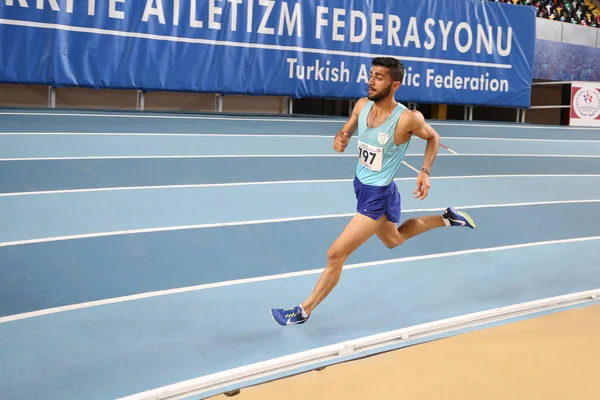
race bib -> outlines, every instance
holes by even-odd
[[[375,171],[381,171],[382,167],[383,155],[383,148],[373,146],[363,142],[359,141],[358,144],[358,156],[360,164],[369,169]]]

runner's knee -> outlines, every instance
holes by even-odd
[[[386,247],[390,248],[388,249],[393,249],[399,246],[405,242],[404,238],[400,235],[399,235],[391,237],[387,237],[383,240],[382,241]]]
[[[341,267],[347,256],[346,252],[339,248],[339,247],[331,246],[327,253],[327,257],[328,265],[330,265],[336,267]]]

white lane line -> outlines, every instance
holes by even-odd
[[[402,165],[403,164],[418,174],[420,173],[420,171],[405,161],[402,161]],[[413,177],[412,179],[414,179]]]
[[[600,177],[600,174],[491,174],[489,175],[474,175],[452,176],[432,176],[431,180],[442,179],[466,179],[470,178],[474,179],[487,178],[494,178],[492,179],[501,178],[545,178],[568,177]]]
[[[460,157],[464,156],[471,157],[523,157],[530,158],[534,157],[545,158],[545,157],[552,158],[600,158],[600,155],[592,155],[570,154],[533,154],[511,153],[458,153],[456,154],[438,154],[438,156],[443,156]]]
[[[559,139],[550,139],[528,138],[505,138],[483,137],[464,137],[448,136],[444,136],[440,139],[447,140],[462,140],[485,141],[505,141],[528,142],[539,142],[572,143],[600,143],[600,140]]]
[[[279,122],[289,122],[312,123],[318,122],[340,124],[346,123],[347,119],[324,118],[323,119],[315,118],[308,119],[304,117],[299,117],[295,118],[291,117],[286,118],[278,117],[252,117],[242,116],[194,115],[170,115],[110,113],[73,113],[59,112],[55,113],[45,112],[12,112],[6,111],[0,113],[0,115],[22,116],[81,117],[117,118],[158,119],[206,120],[237,121]],[[582,127],[551,125],[498,124],[483,124],[469,121],[457,122],[438,122],[438,120],[428,120],[428,123],[433,126],[447,126],[497,128],[522,129],[533,129],[554,130],[575,131],[579,130],[586,131],[591,130],[600,132],[600,128],[588,127]]]
[[[35,195],[54,194],[85,193],[90,192],[130,191],[128,190],[150,190],[195,188],[218,187],[256,186],[257,185],[275,185],[298,184],[325,183],[331,183],[350,182],[354,179],[326,179],[324,180],[299,180],[243,182],[221,183],[192,184],[170,185],[142,186],[117,187],[74,189],[39,191],[25,192],[0,193],[0,197],[21,196]],[[394,180],[414,180],[414,176],[410,178],[398,178]]]
[[[333,139],[336,134],[249,134],[217,133],[133,133],[87,132],[0,132],[0,136],[86,136],[126,136],[159,137],[240,137],[263,138],[328,138]],[[351,139],[357,139],[354,135]]]
[[[455,151],[451,149],[446,145],[442,143],[440,143],[440,146],[451,153],[455,155],[457,155],[459,154]]]
[[[252,117],[230,116],[174,115],[137,114],[82,113],[63,113],[33,112],[0,112],[0,115],[23,116],[29,116],[33,117],[38,116],[78,117],[121,118],[146,119],[161,119],[202,120],[237,121],[275,122],[313,123],[318,122],[341,124],[347,121],[344,119],[321,119],[315,118],[309,119],[301,117],[295,118],[267,117]]]
[[[0,247],[5,247],[41,243],[100,237],[136,234],[173,231],[224,227],[249,225],[301,221],[310,220],[352,217],[356,213],[345,213],[341,214],[331,214],[267,219],[259,220],[237,221],[190,225],[158,227],[115,231],[110,231],[52,237],[46,237],[31,239],[14,241],[0,242]],[[456,206],[455,208],[463,210],[471,209],[515,207],[562,204],[572,204],[599,203],[600,199],[588,199],[586,200],[566,200],[546,201],[515,203],[492,204],[463,206]],[[412,209],[403,210],[403,213],[424,212],[437,212],[444,211],[445,207],[441,208],[434,208]]]
[[[131,156],[133,155],[121,156],[83,156],[61,157],[36,157],[14,158],[0,158],[0,162],[25,161],[55,161],[78,160],[110,160],[133,159],[202,159],[225,158],[307,158],[314,157],[318,158],[327,157],[357,157],[353,154],[231,154],[222,154],[220,155],[158,155],[154,156],[150,155]]]
[[[71,189],[52,190],[40,191],[20,192],[0,193],[0,197],[64,194],[80,193],[99,192],[125,191],[146,190],[179,189],[195,188],[218,187],[231,187],[269,185],[308,184],[335,183],[343,183],[352,182],[354,179],[326,179],[322,180],[295,180],[273,181],[257,181],[241,182],[219,183],[193,184],[142,186],[114,187]],[[492,179],[501,178],[547,178],[568,177],[579,178],[600,177],[600,174],[511,174],[499,175],[491,174],[489,175],[468,175],[446,176],[432,176],[430,180],[465,179],[481,179],[488,178]],[[416,177],[403,177],[401,178],[394,178],[394,181],[412,181]]]
[[[514,124],[485,124],[470,122],[465,121],[465,122],[454,123],[438,122],[432,121],[428,123],[433,126],[447,126],[468,127],[495,128],[518,129],[537,129],[548,130],[571,131],[597,131],[600,135],[600,128],[588,127],[559,126],[530,125]]]
[[[0,136],[100,136],[114,136],[118,137],[122,136],[159,137],[239,137],[262,138],[326,138],[333,139],[335,133],[327,134],[255,134],[233,133],[162,133],[108,132],[0,132]],[[442,140],[502,141],[533,142],[580,143],[600,143],[600,140],[558,139],[524,138],[509,138],[479,137],[441,136]],[[356,139],[356,136],[352,136],[351,140]]]
[[[303,276],[320,274],[325,269],[321,268],[311,270],[249,278],[218,282],[144,293],[101,300],[68,305],[1,317],[0,323],[8,322],[45,315],[110,304],[118,303],[187,292],[204,290],[222,287]],[[501,251],[532,247],[599,240],[600,236],[583,237],[533,242],[493,247],[469,249],[465,250],[390,259],[344,265],[345,270],[383,265],[426,260],[481,253]]]
[[[150,156],[146,155],[142,156],[84,156],[62,157],[36,157],[14,158],[0,158],[0,162],[35,161],[55,161],[78,160],[108,160],[131,159],[205,159],[228,158],[309,158],[313,157],[317,158],[338,157],[356,157],[356,154],[233,154],[231,155],[225,154],[219,155],[174,155]],[[600,158],[600,155],[562,154],[533,154],[511,153],[500,154],[492,153],[463,153],[449,154],[439,153],[437,157],[461,157],[465,156],[478,157],[537,157],[542,158],[546,157],[555,158]],[[423,157],[422,153],[417,154],[406,154],[405,157]]]
[[[238,137],[261,138],[308,138],[333,139],[334,134],[251,134],[219,133],[138,133],[116,132],[0,132],[0,136],[105,136],[126,137],[130,136],[135,137],[205,137],[209,138],[218,137]],[[504,141],[527,142],[570,143],[600,143],[600,140],[558,139],[522,138],[505,138],[483,137],[471,137],[441,136],[442,140],[482,141]],[[353,140],[358,137],[353,136],[349,139]],[[446,149],[449,150],[446,146],[442,146]]]
[[[600,296],[600,288],[597,289],[562,295],[490,309],[443,319],[386,332],[371,335],[259,362],[175,383],[119,398],[118,400],[171,400],[180,399],[233,385],[238,385],[242,383],[321,363],[359,354],[365,355],[370,351],[412,340],[426,338],[466,328],[471,328],[539,312],[592,302]]]

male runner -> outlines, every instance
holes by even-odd
[[[391,250],[407,240],[434,228],[453,226],[463,226],[475,229],[475,224],[468,214],[448,207],[443,214],[417,217],[407,220],[399,226],[401,210],[401,198],[393,179],[404,157],[412,136],[415,135],[427,141],[423,164],[417,179],[417,188],[413,197],[423,200],[427,197],[430,186],[429,174],[438,151],[440,141],[438,133],[426,122],[421,112],[408,110],[402,104],[395,102],[395,93],[400,88],[404,73],[404,66],[395,58],[380,57],[373,60],[367,98],[361,98],[357,103],[350,118],[335,137],[333,147],[335,151],[344,152],[353,133],[358,129],[358,161],[355,174],[354,187],[357,200],[357,212],[327,252],[327,264],[313,291],[307,299],[298,306],[282,309],[271,309],[272,318],[282,326],[305,323],[313,311],[339,282],[344,262],[351,254],[374,234]]]

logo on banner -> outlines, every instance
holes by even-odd
[[[600,93],[597,89],[591,88],[581,88],[575,93],[574,98],[573,107],[575,112],[579,118],[592,119],[597,118],[600,114]]]

